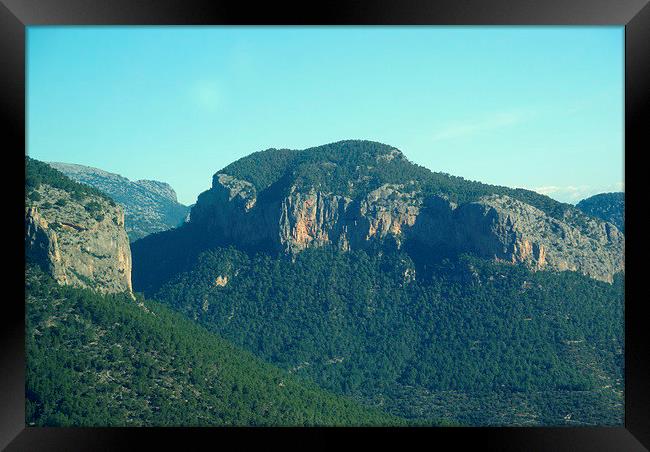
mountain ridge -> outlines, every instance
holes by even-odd
[[[183,223],[190,208],[178,202],[176,192],[168,183],[159,181],[143,179],[134,181],[120,175],[97,168],[83,165],[58,162],[48,162],[49,165],[58,170],[75,181],[92,186],[104,192],[125,208],[125,226],[131,242],[152,233],[170,229]]]
[[[75,182],[47,164],[26,157],[25,237],[26,369],[26,424],[42,426],[158,426],[297,425],[404,425],[404,420],[346,397],[341,397],[265,362],[156,302],[133,294],[131,288],[131,254],[124,226],[124,210],[107,195],[90,186]]]
[[[193,322],[267,362],[335,394],[353,399],[418,424],[431,425],[441,421],[474,425],[622,425],[624,237],[613,224],[586,215],[578,209],[530,192],[483,184],[430,171],[409,162],[400,150],[368,141],[345,141],[303,151],[267,150],[242,159],[214,174],[212,187],[200,195],[187,223],[131,242],[134,297],[124,298],[131,316],[150,309],[139,292],[158,300]],[[120,261],[97,253],[92,241],[113,242],[95,235],[97,223],[112,227],[130,247],[122,223],[111,215],[121,209],[108,195],[88,185],[76,183],[48,165],[28,160],[26,235],[28,249],[47,252],[46,262],[56,262],[55,248],[31,233],[41,211],[48,214],[48,224],[69,223],[64,217],[75,215],[81,220],[64,225],[61,237],[71,244],[63,252],[93,277],[95,267]],[[135,323],[125,330],[121,304],[105,306],[117,296],[86,305],[89,290],[64,288],[71,296],[48,295],[41,299],[34,340],[44,340],[41,353],[64,336],[71,351],[79,343],[74,332],[111,330],[132,334]],[[158,359],[157,351],[169,345],[166,327],[129,339],[129,350],[147,346],[144,366],[134,365],[137,393],[143,393],[143,378],[166,374],[169,365]],[[186,416],[161,393],[174,398],[183,384],[169,393],[168,378],[150,380],[156,386],[154,399],[129,395],[120,412],[137,402],[161,408],[162,417],[146,408],[144,422],[168,422],[170,418],[194,424],[200,416]],[[130,377],[119,369],[123,351],[105,349],[98,359],[84,346],[77,351],[102,368],[101,387],[111,378]],[[41,422],[63,425],[70,420],[47,416],[59,408],[58,395],[42,378],[38,386],[54,404],[43,410],[38,396],[30,409]],[[85,369],[86,361],[73,361],[63,353],[54,360],[41,359],[49,370],[71,376],[70,369]],[[260,417],[255,402],[233,413],[241,422],[277,423]],[[179,377],[198,390],[203,374],[183,371]],[[100,289],[102,281],[56,281],[60,284]],[[221,388],[230,394],[239,394],[240,380]],[[166,185],[144,182],[155,190],[167,191]],[[207,407],[187,393],[195,406]],[[38,284],[28,290],[39,298]],[[65,412],[76,403],[67,399]],[[137,354],[126,357],[134,364]]]
[[[624,271],[624,238],[616,227],[584,214],[575,207],[527,190],[488,185],[441,173],[436,173],[410,162],[400,150],[388,145],[371,141],[347,140],[300,151],[269,149],[243,157],[215,173],[211,188],[200,194],[191,211],[189,223],[164,235],[133,243],[135,260],[158,261],[147,250],[166,246],[174,237],[191,236],[194,244],[203,249],[231,244],[243,249],[292,254],[310,247],[333,246],[343,250],[365,249],[377,245],[398,248],[427,248],[431,256],[469,252],[485,258],[525,265],[533,270],[576,271],[610,283],[615,273]],[[133,280],[137,286],[149,289],[152,285],[137,273]],[[173,250],[165,258],[173,268]],[[161,274],[170,274],[165,268],[160,268]]]

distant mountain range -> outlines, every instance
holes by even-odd
[[[625,226],[625,194],[622,192],[616,192],[612,193],[606,193],[598,194],[583,200],[576,204],[576,207],[587,214],[609,222],[613,224],[622,232],[624,232]]]
[[[130,240],[134,241],[153,233],[162,231],[179,226],[186,218],[190,208],[178,202],[175,192],[171,186],[164,182],[149,180],[143,180],[131,181],[125,177],[96,168],[75,164],[55,162],[48,162],[48,164],[75,181],[92,186],[105,193],[125,208],[125,228]]]

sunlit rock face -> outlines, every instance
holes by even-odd
[[[432,247],[452,245],[458,252],[469,252],[483,257],[516,264],[523,264],[534,270],[577,271],[603,281],[611,282],[614,274],[624,270],[624,238],[614,225],[588,217],[580,226],[551,217],[535,207],[509,197],[495,195],[483,197],[479,201],[456,206],[441,199],[430,201],[428,210],[424,208],[412,236],[420,242]]]
[[[95,289],[103,293],[131,292],[131,254],[128,237],[124,227],[124,209],[103,197],[89,196],[82,200],[76,200],[65,191],[43,184],[37,190],[40,196],[38,201],[29,201],[25,208],[25,243],[27,259],[38,264],[58,282],[62,284]],[[92,204],[93,209],[85,208]]]

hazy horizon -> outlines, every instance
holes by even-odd
[[[409,160],[433,170],[491,184],[531,189],[570,204],[597,193],[623,191],[624,148],[623,135],[623,27],[65,27],[30,27],[27,34],[27,153],[36,159],[91,166],[134,180],[151,179],[169,183],[177,193],[179,201],[189,206],[210,184],[212,174],[241,157],[268,148],[302,149],[347,139],[379,141],[399,148]]]

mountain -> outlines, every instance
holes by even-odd
[[[615,274],[624,270],[624,237],[615,226],[586,215],[576,208],[531,191],[489,185],[431,171],[408,161],[401,151],[381,143],[351,140],[298,151],[270,149],[247,156],[218,171],[213,177],[212,188],[200,194],[191,212],[189,222],[175,230],[152,235],[133,244],[134,259],[142,261],[144,266],[135,265],[134,283],[139,290],[154,290],[170,276],[188,267],[201,251],[217,246],[233,245],[240,249],[293,255],[307,248],[327,246],[343,250],[368,250],[376,246],[407,250],[421,265],[428,265],[432,259],[466,253],[498,261],[522,264],[534,270],[573,270],[610,283]]]
[[[372,408],[365,408],[355,401],[329,393],[308,382],[268,364],[154,302],[139,299],[137,303],[124,294],[103,295],[90,290],[58,285],[36,267],[28,267],[26,275],[26,424],[40,426],[185,426],[281,425],[293,426],[318,425],[402,425],[405,421]]]
[[[401,151],[384,144],[366,141],[345,141],[300,151],[271,149],[246,156],[215,173],[211,189],[199,195],[188,222],[178,228],[151,235],[133,243],[133,289],[157,300],[262,359],[329,390],[417,423],[436,424],[441,419],[465,425],[623,425],[623,310],[624,236],[614,225],[581,213],[579,209],[527,190],[488,185],[429,170],[409,162]]]
[[[613,224],[624,234],[625,212],[625,196],[623,192],[616,192],[614,193],[606,193],[598,194],[583,200],[577,203],[576,207],[586,214],[603,220]]]
[[[103,292],[131,292],[131,254],[128,238],[124,228],[124,212],[122,207],[100,191],[73,181],[44,163],[27,157],[26,165],[25,243],[27,260],[36,263],[61,284],[95,288]]]
[[[189,211],[189,207],[179,204],[175,192],[169,184],[163,182],[148,180],[131,181],[124,177],[95,168],[73,164],[54,162],[47,163],[75,181],[92,186],[107,194],[125,209],[125,225],[128,236],[133,241],[153,233],[162,231],[176,227],[183,223]]]

